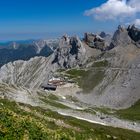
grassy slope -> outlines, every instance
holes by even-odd
[[[106,60],[104,61],[94,62],[92,66],[93,68],[97,68],[96,69],[95,71],[91,70],[86,70],[88,71],[82,70],[73,69],[66,72],[69,76],[70,78],[74,78],[78,83],[78,85],[82,88],[84,92],[89,92],[93,90],[94,88],[95,87],[102,81],[105,75],[104,76],[104,71],[99,68],[104,68],[109,66],[108,60],[107,62]],[[140,100],[137,102],[131,107],[127,109],[123,109],[118,111],[115,111],[115,113],[111,113],[112,115],[114,115],[112,114],[117,115],[121,118],[135,121],[140,121]],[[110,110],[109,109],[101,108],[97,108],[97,111],[100,111],[106,114],[110,114]]]
[[[83,121],[70,117],[65,117],[49,110],[44,110],[38,107],[34,107],[27,105],[22,104],[18,104],[14,102],[11,102],[5,99],[0,99],[0,140],[36,140],[69,140],[110,140],[114,139],[123,140],[139,140],[140,136],[140,134],[135,132],[117,128],[108,127],[100,126],[102,125],[93,124]],[[63,122],[63,126],[56,123],[58,120]],[[25,108],[24,110],[22,109]]]
[[[81,88],[82,88],[85,93],[87,93],[91,91],[102,81],[105,76],[105,73],[104,68],[108,67],[109,65],[108,61],[106,60],[101,60],[103,61],[94,62],[90,70],[73,69],[66,71],[66,74],[67,72],[69,78],[75,79],[78,83],[78,84],[80,87]]]
[[[123,109],[116,112],[116,114],[120,116],[121,118],[135,121],[140,121],[140,100],[138,101],[133,105],[129,108],[127,109]]]
[[[79,87],[82,88],[85,93],[92,91],[103,79],[104,77],[104,71],[102,70],[86,70],[88,71],[82,70],[81,70],[74,69],[70,70],[66,72],[69,76],[70,78],[74,78],[78,83]]]

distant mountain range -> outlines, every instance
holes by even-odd
[[[52,54],[54,50],[55,50],[58,45],[59,41],[60,40],[57,39],[53,40],[30,40],[20,41],[12,42],[12,41],[4,43],[0,43],[0,66],[1,66],[9,62],[12,62],[16,60],[28,60],[33,57],[38,56],[43,56],[47,57],[51,54]]]
[[[6,41],[0,42],[0,49],[3,48],[4,48],[7,47],[5,48],[12,46],[14,42],[18,44],[32,44],[35,40],[31,39],[29,40],[24,40],[10,41]],[[36,41],[37,41],[38,40],[36,40]]]

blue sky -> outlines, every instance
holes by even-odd
[[[0,0],[0,40],[12,40],[38,38],[47,38],[56,37],[65,33],[72,34],[80,34],[86,32],[99,32],[103,30],[110,32],[113,31],[116,26],[117,26],[118,22],[111,20],[113,21],[103,20],[98,20],[91,14],[95,13],[91,13],[87,16],[85,15],[85,11],[96,7],[100,7],[102,4],[107,2],[107,0]]]
[[[79,33],[87,31],[98,31],[101,23],[95,22],[94,22],[93,18],[85,16],[84,15],[84,11],[93,7],[99,6],[102,3],[106,1],[107,0],[0,0],[0,40],[17,39],[39,38],[46,38],[55,36],[60,35],[64,33],[78,34]]]

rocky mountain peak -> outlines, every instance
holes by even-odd
[[[65,42],[69,42],[69,37],[66,33],[65,35],[63,35],[61,39]]]
[[[113,36],[112,41],[110,45],[110,49],[118,46],[126,46],[131,43],[131,39],[126,28],[123,26],[119,25],[117,30],[116,31]]]
[[[140,47],[140,28],[139,30],[136,26],[135,28],[135,25],[131,25],[133,26],[129,26],[127,30],[129,35],[130,36],[132,40],[136,42],[137,47]]]
[[[103,51],[104,51],[107,46],[104,39],[99,35],[98,35],[91,33],[85,33],[84,40],[88,46],[92,47],[90,48],[95,48],[100,50]]]
[[[73,37],[63,36],[60,41],[58,48],[56,50],[53,55],[54,57],[53,63],[57,64],[62,68],[68,68],[75,67],[81,65],[85,62],[86,58],[86,54],[85,56],[86,51],[84,46],[80,39],[77,37]]]
[[[112,39],[112,35],[104,32],[103,30],[99,35],[101,37],[105,40],[106,46],[110,46],[108,45],[110,44]]]
[[[108,35],[103,31],[98,35],[101,36],[103,38],[104,38]]]
[[[119,31],[121,32],[125,32],[126,30],[126,29],[123,25],[119,25],[118,28]]]
[[[136,45],[138,47],[140,47],[140,28],[139,30],[136,26],[135,28],[135,25],[129,25],[128,28],[126,28],[123,26],[119,25],[117,30],[116,31],[113,36],[112,41],[110,45],[110,49],[118,46],[123,46],[123,47],[127,46],[127,45],[132,43]]]

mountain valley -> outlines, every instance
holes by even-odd
[[[108,139],[129,140],[139,140],[140,134],[140,84],[140,30],[133,25],[128,27],[119,26],[112,37],[109,35],[102,32],[101,34],[86,33],[82,40],[78,36],[70,37],[66,35],[59,39],[47,41],[40,40],[25,44],[15,44],[7,48],[3,47],[0,50],[0,63],[1,65],[0,72],[0,138],[7,139],[11,138],[16,140],[25,139],[37,139],[37,135],[41,137],[41,139],[56,140],[62,139],[79,140],[104,140]],[[56,79],[52,82],[59,83],[56,87],[56,91],[42,89],[42,86],[47,87],[49,82],[53,79]]]

